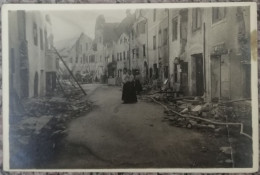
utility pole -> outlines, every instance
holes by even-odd
[[[74,76],[70,69],[69,68],[66,63],[56,49],[52,44],[52,47],[58,56],[59,58],[62,62],[68,71],[71,76],[77,84],[81,90],[84,95],[87,95],[83,88],[82,87]]]

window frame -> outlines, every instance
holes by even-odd
[[[172,19],[172,41],[174,41],[178,39],[178,17],[176,17]]]
[[[153,50],[156,50],[156,43],[157,45],[156,40],[156,35],[154,35],[153,38]]]
[[[200,8],[196,8],[192,9],[192,31],[194,32],[201,29],[202,25],[202,9]],[[200,21],[199,23],[198,25],[198,21]],[[195,22],[194,20],[195,18]]]
[[[38,46],[38,29],[37,31],[38,26],[37,28],[37,23],[35,22],[33,22],[33,35],[34,45],[37,46]]]

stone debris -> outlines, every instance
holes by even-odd
[[[220,148],[221,152],[222,152],[226,154],[231,154],[231,149],[233,148],[229,147],[222,147]]]
[[[86,96],[82,96],[81,92],[72,92],[71,94],[75,95],[74,98],[67,98],[71,95],[69,93],[65,96],[58,94],[55,95],[57,96],[51,97],[33,98],[25,100],[23,104],[24,112],[20,114],[20,116],[13,116],[19,118],[10,124],[10,135],[15,136],[10,138],[10,144],[13,145],[12,151],[14,152],[12,157],[10,161],[13,161],[13,163],[19,163],[18,167],[22,167],[28,164],[40,162],[45,161],[54,154],[55,149],[59,149],[59,142],[62,137],[66,136],[67,132],[67,123],[72,119],[78,117],[87,112],[91,109],[92,105],[87,99]],[[25,160],[27,161],[20,160],[16,160],[22,157],[21,156],[19,150],[23,150],[24,154],[36,155],[34,156],[29,156],[35,159],[33,160]],[[47,153],[40,156],[38,155],[39,150],[42,152]]]

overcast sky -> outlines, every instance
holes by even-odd
[[[104,10],[100,11],[96,10],[89,10],[85,11],[54,11],[49,13],[51,18],[52,23],[52,27],[54,38],[54,44],[60,43],[61,41],[77,37],[78,36],[83,32],[93,39],[94,38],[95,22],[97,17],[102,14],[104,15],[106,22],[120,22],[124,17],[125,19],[126,14],[125,10],[108,10],[104,11]]]

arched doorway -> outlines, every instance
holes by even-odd
[[[39,81],[38,72],[36,72],[34,78],[34,97],[37,97],[38,95],[38,83]]]

